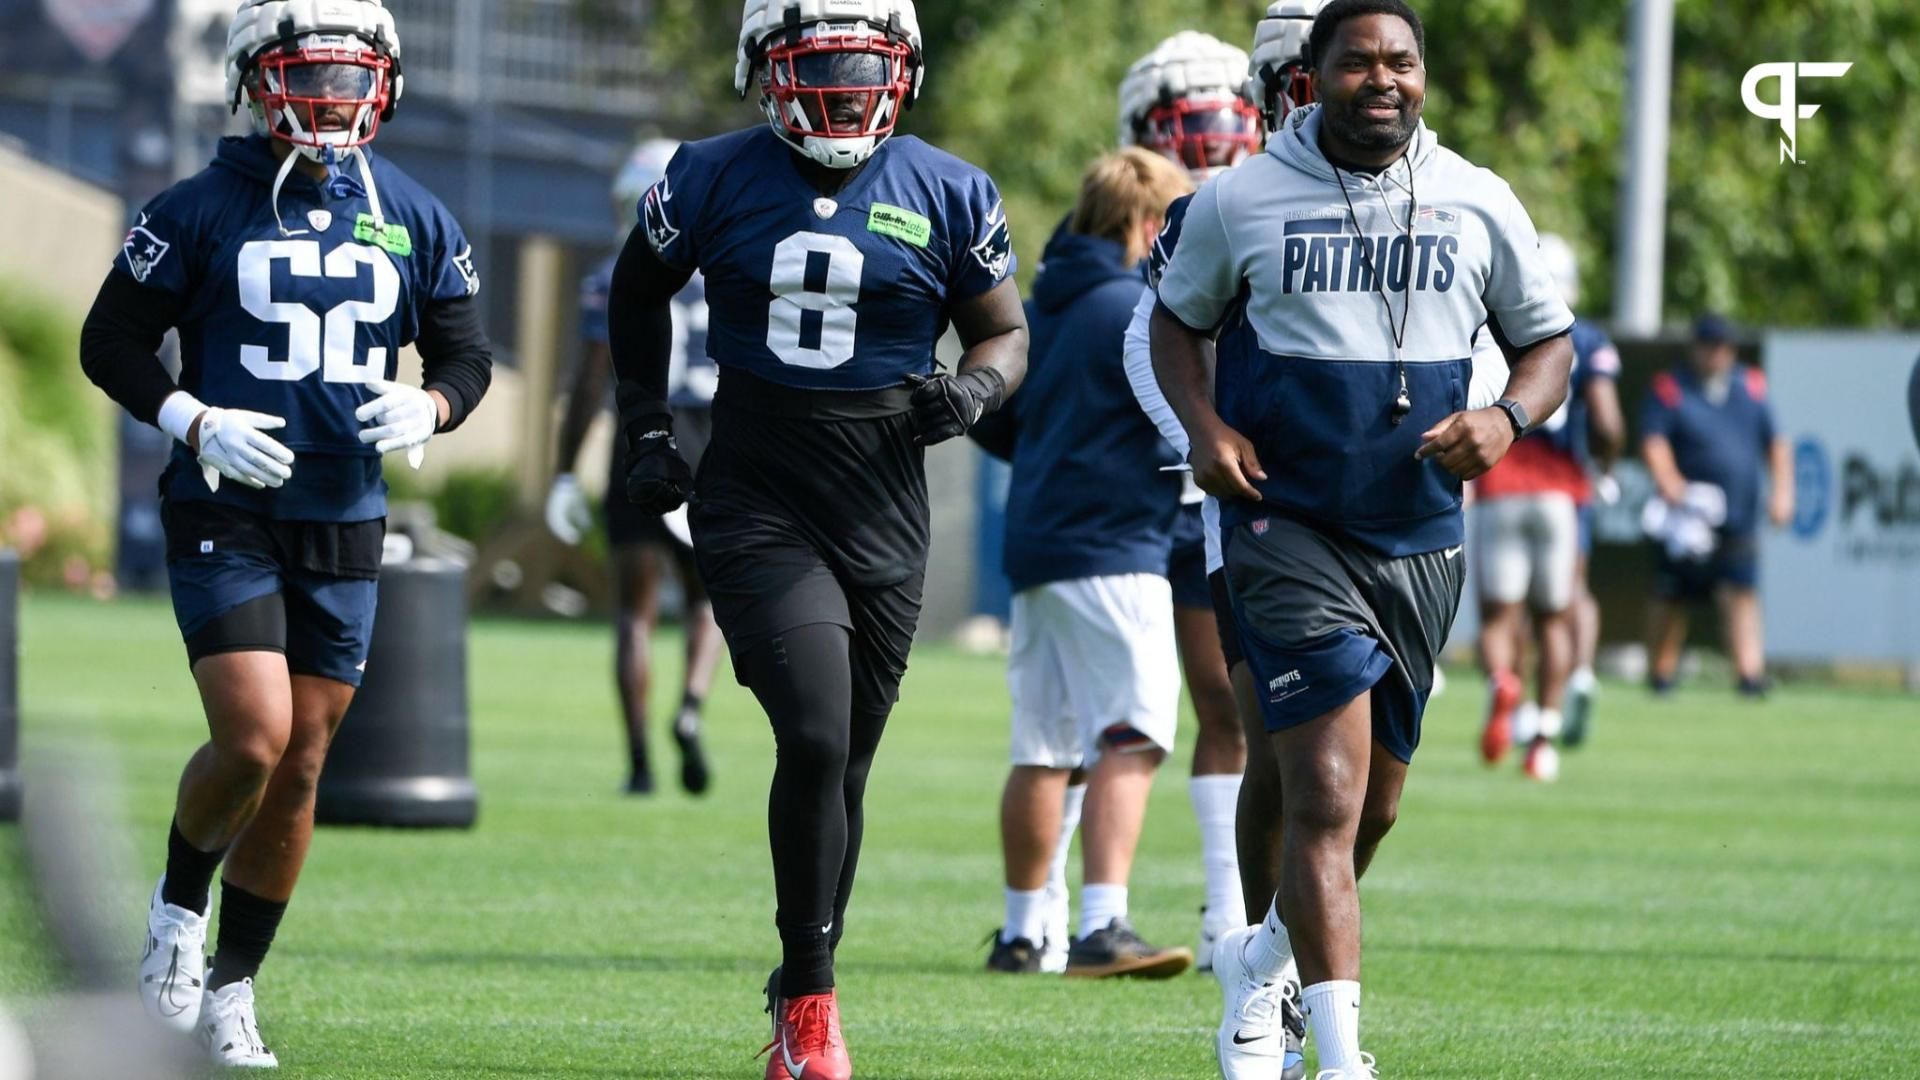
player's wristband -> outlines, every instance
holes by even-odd
[[[188,444],[192,425],[209,408],[185,390],[177,390],[166,398],[158,411],[156,426],[173,438],[184,444]]]

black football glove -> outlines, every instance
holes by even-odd
[[[629,416],[623,419],[625,454],[626,493],[629,502],[649,514],[664,515],[684,504],[692,488],[692,470],[678,452],[669,412],[661,411]]]
[[[965,434],[983,415],[999,407],[1004,395],[1005,380],[996,369],[982,367],[953,375],[941,373],[930,376],[909,375],[906,381],[915,388],[911,396],[911,419],[915,444],[922,446],[931,446]]]

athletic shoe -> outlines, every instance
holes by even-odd
[[[1512,745],[1512,714],[1521,701],[1524,688],[1518,676],[1509,671],[1500,671],[1492,676],[1489,709],[1480,744],[1483,761],[1490,766],[1498,764]]]
[[[1141,939],[1124,917],[1116,917],[1105,927],[1075,940],[1070,949],[1065,974],[1069,977],[1096,978],[1118,976],[1150,978],[1168,978],[1179,974],[1192,965],[1192,953],[1184,947],[1162,948],[1153,946]]]
[[[624,794],[631,796],[651,796],[654,791],[654,781],[650,771],[632,771],[623,789]]]
[[[1304,1080],[1306,1068],[1302,1047],[1307,1025],[1298,1005],[1299,989],[1295,982],[1261,981],[1247,970],[1243,949],[1259,927],[1244,927],[1228,931],[1217,940],[1212,968],[1220,982],[1224,998],[1223,1015],[1216,1034],[1216,1060],[1224,1080]]]
[[[150,901],[145,948],[140,966],[139,992],[147,1013],[169,1028],[182,1034],[192,1033],[200,1016],[206,976],[205,944],[208,925],[207,917],[165,902],[162,898],[164,874]]]
[[[199,1029],[213,1062],[223,1067],[278,1068],[277,1059],[261,1040],[255,1015],[252,979],[244,979],[209,992],[204,999],[199,1019]]]
[[[1594,700],[1598,687],[1597,682],[1590,673],[1576,673],[1568,682],[1564,723],[1560,744],[1570,749],[1580,747],[1586,739],[1591,721]]]
[[[1528,778],[1540,782],[1552,782],[1558,779],[1560,770],[1558,753],[1550,740],[1542,737],[1532,741],[1523,761],[1523,771]]]
[[[780,969],[776,967],[766,986],[767,1011],[773,1018],[773,1039],[760,1053],[772,1051],[763,1080],[850,1080],[852,1069],[838,1018],[836,993],[832,990],[788,999],[780,996],[778,988]]]
[[[685,708],[678,717],[673,728],[673,737],[680,754],[681,764],[680,778],[682,786],[688,793],[697,795],[705,793],[710,784],[710,774],[700,739],[699,713]]]
[[[992,948],[986,962],[986,969],[990,972],[1013,974],[1036,974],[1041,972],[1041,951],[1030,939],[1018,937],[1010,941],[1002,941],[999,929],[991,933]]]
[[[1361,1052],[1358,1062],[1352,1063],[1341,1069],[1322,1069],[1316,1076],[1315,1080],[1378,1080],[1379,1075],[1373,1054]]]
[[[1736,688],[1739,696],[1753,700],[1765,700],[1771,688],[1770,680],[1765,675],[1757,678],[1749,677],[1742,677],[1738,679]]]
[[[1040,950],[1039,971],[1048,974],[1062,974],[1066,970],[1069,952],[1074,939],[1069,929],[1070,922],[1069,899],[1065,888],[1057,889],[1049,887],[1047,898],[1047,908],[1043,918],[1043,932]]]

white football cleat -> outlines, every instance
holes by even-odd
[[[208,926],[207,917],[165,902],[162,898],[163,876],[150,901],[145,947],[140,966],[139,993],[147,1013],[169,1028],[184,1035],[192,1032],[200,1015],[206,975],[205,943]]]
[[[252,979],[244,979],[209,992],[205,997],[199,1022],[199,1030],[214,1064],[232,1068],[278,1068],[277,1058],[261,1041],[255,1015]]]
[[[1378,1080],[1378,1071],[1374,1056],[1370,1053],[1362,1052],[1359,1057],[1359,1061],[1351,1063],[1340,1069],[1325,1069],[1316,1074],[1315,1080]]]
[[[1212,971],[1221,984],[1224,999],[1223,1016],[1216,1034],[1216,1057],[1223,1080],[1298,1080],[1305,1075],[1304,1058],[1282,1019],[1291,985],[1280,981],[1263,982],[1248,971],[1242,952],[1259,927],[1239,927],[1221,935],[1214,948]]]

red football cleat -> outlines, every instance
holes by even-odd
[[[1490,766],[1498,764],[1512,745],[1512,716],[1524,693],[1524,687],[1517,675],[1510,671],[1500,671],[1493,675],[1491,681],[1492,689],[1489,710],[1480,745],[1483,761]]]
[[[769,1011],[774,1014],[773,1039],[761,1053],[771,1052],[764,1076],[766,1080],[850,1080],[853,1072],[839,1022],[836,993],[832,990],[789,999],[778,996],[777,973],[768,986]]]

